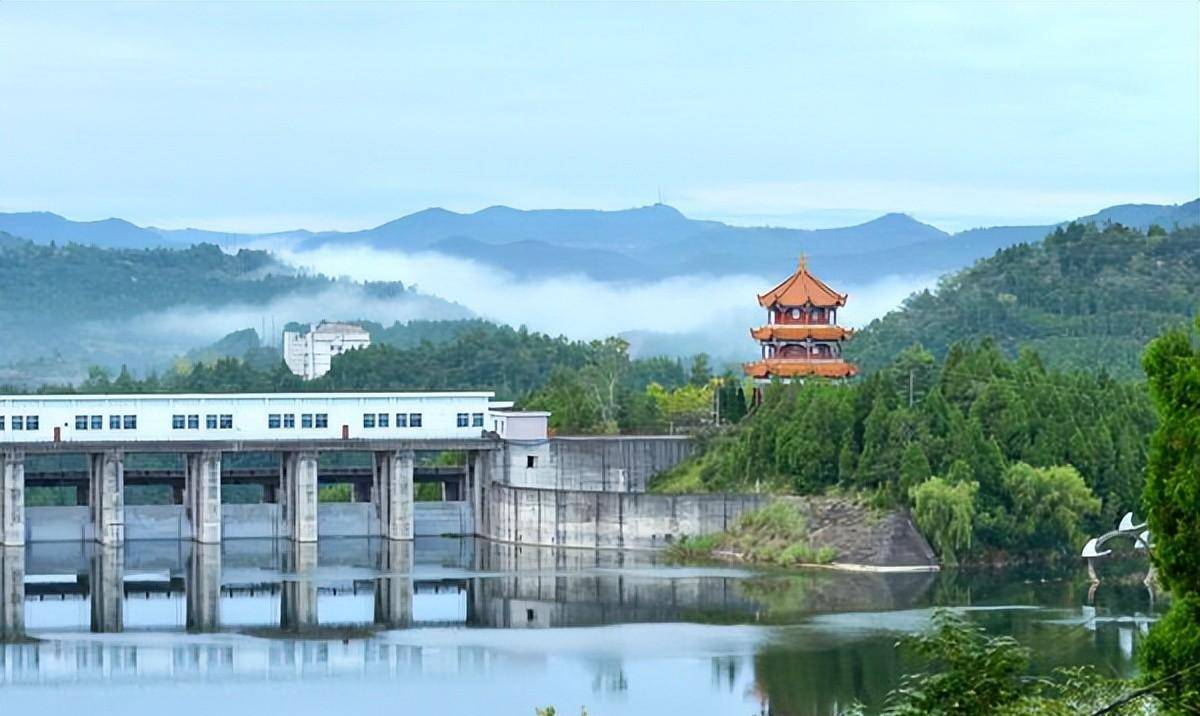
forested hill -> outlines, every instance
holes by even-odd
[[[868,371],[885,366],[906,347],[918,342],[940,357],[957,341],[992,335],[1004,351],[1014,356],[1020,347],[1034,348],[1051,368],[1102,369],[1119,378],[1140,376],[1139,357],[1146,344],[1166,327],[1186,323],[1200,308],[1200,228],[1194,226],[1167,232],[1152,227],[1147,233],[1117,225],[1072,224],[1055,230],[1041,243],[1013,246],[943,279],[935,290],[912,295],[900,309],[872,322],[848,344],[848,354]]]
[[[184,249],[110,249],[74,244],[39,244],[0,233],[0,313],[5,319],[6,335],[0,343],[0,382],[29,386],[50,382],[71,382],[82,376],[89,365],[128,365],[133,368],[156,368],[198,343],[197,337],[213,331],[204,324],[222,322],[227,311],[239,310],[249,321],[275,316],[273,307],[283,300],[283,311],[298,301],[319,302],[321,296],[334,295],[353,305],[366,300],[385,301],[440,317],[459,318],[470,315],[466,310],[437,298],[417,294],[398,282],[358,283],[317,275],[298,274],[264,251],[241,250],[231,255],[208,243]]]

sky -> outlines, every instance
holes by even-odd
[[[0,211],[48,210],[81,220],[118,216],[145,225],[248,231],[364,228],[431,206],[471,212],[497,203],[522,208],[627,208],[663,200],[691,216],[739,224],[814,227],[855,223],[898,210],[946,229],[1057,221],[1125,202],[1178,203],[1200,195],[1200,3],[1186,1],[1133,3],[457,4],[118,4],[0,3]]]

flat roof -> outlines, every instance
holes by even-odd
[[[432,391],[428,392],[336,392],[262,393],[121,393],[99,394],[18,394],[0,395],[0,400],[88,400],[109,400],[113,399],[132,400],[209,399],[301,399],[305,398],[328,399],[385,398],[491,398],[495,395],[493,391]]]

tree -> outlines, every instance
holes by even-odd
[[[953,483],[940,477],[933,477],[912,489],[913,517],[922,533],[928,536],[946,564],[955,564],[959,556],[971,547],[974,526],[975,500],[979,485],[973,481]]]
[[[712,372],[710,364],[709,357],[706,353],[698,353],[693,358],[689,376],[689,382],[695,386],[703,386],[708,384],[712,379]]]
[[[899,487],[902,495],[907,495],[912,488],[919,485],[932,476],[930,464],[919,442],[912,442],[906,448],[901,458]]]
[[[1009,514],[1009,528],[1015,544],[1028,549],[1042,549],[1082,543],[1080,525],[1085,516],[1099,513],[1100,500],[1094,496],[1077,470],[1072,465],[1038,468],[1019,462],[1009,467],[1004,478],[1005,490],[1010,501]]]
[[[1154,545],[1153,556],[1162,581],[1175,597],[1168,614],[1153,627],[1142,653],[1148,683],[1168,680],[1168,688],[1159,696],[1171,712],[1200,713],[1200,632],[1200,353],[1193,336],[1180,329],[1167,332],[1149,345],[1143,359],[1151,395],[1159,416],[1159,425],[1153,434],[1143,498]],[[1196,328],[1200,331],[1200,317],[1196,317]]]

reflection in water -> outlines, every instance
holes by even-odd
[[[547,703],[603,705],[603,713],[663,713],[691,698],[694,713],[832,714],[856,699],[876,707],[910,665],[894,646],[898,635],[925,627],[933,605],[960,605],[982,625],[1033,647],[1035,670],[1091,663],[1112,674],[1130,674],[1134,654],[1155,613],[1142,590],[1106,583],[1094,606],[1085,606],[1087,585],[1081,570],[1041,576],[1016,572],[872,574],[820,571],[767,575],[722,568],[676,568],[660,565],[653,554],[526,548],[451,538],[399,542],[345,539],[311,544],[247,540],[205,546],[184,542],[131,542],[122,550],[77,543],[39,544],[0,552],[0,682],[11,684],[209,682],[230,678],[263,682],[316,680],[357,699],[363,683],[406,684],[418,700],[424,679],[453,678],[460,697],[519,713]],[[53,691],[54,698],[86,700],[81,691]],[[17,644],[25,634],[40,641]]]

